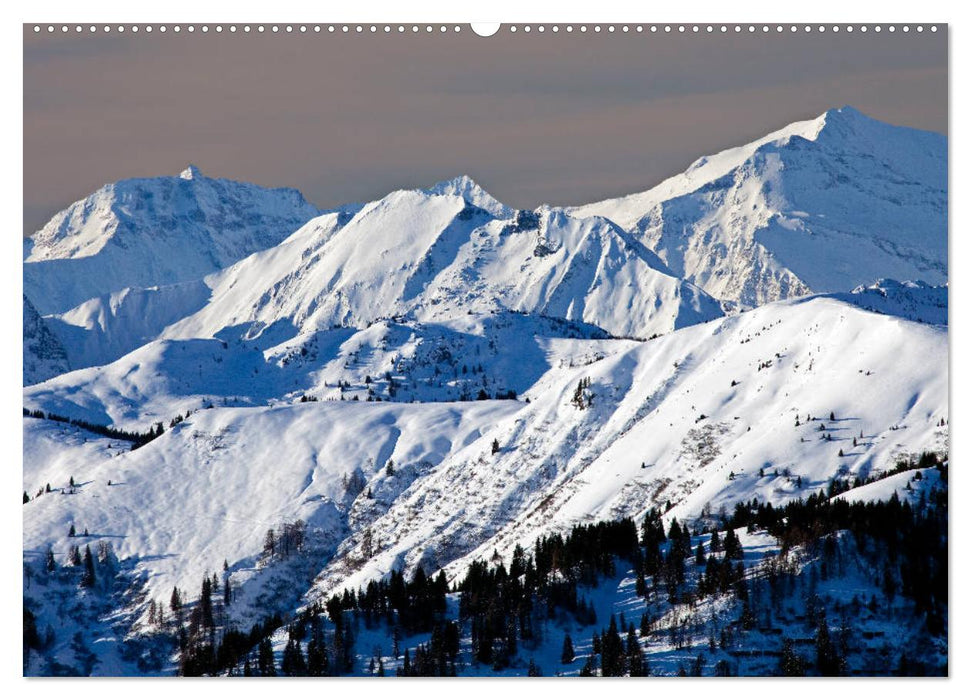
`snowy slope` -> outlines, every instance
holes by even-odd
[[[166,337],[207,337],[219,335],[227,328],[240,328],[251,339],[271,329],[276,333],[305,333],[338,326],[364,327],[382,318],[399,317],[421,321],[446,320],[470,313],[486,313],[504,309],[551,316],[595,325],[614,335],[646,337],[721,316],[719,304],[693,286],[675,277],[653,253],[608,221],[597,217],[580,219],[554,209],[513,212],[500,205],[465,177],[422,191],[399,191],[363,207],[348,223],[330,236],[319,235],[320,228],[332,226],[326,219],[312,221],[281,246],[254,255],[209,279],[214,291],[209,305],[167,331]]]
[[[83,368],[107,364],[153,340],[169,325],[178,321],[203,306],[209,299],[210,290],[201,279],[167,286],[144,288],[127,288],[91,299],[63,313],[49,316],[45,319],[54,334],[69,351],[71,368]]]
[[[919,322],[948,326],[948,294],[949,290],[947,285],[935,286],[922,282],[900,282],[890,279],[881,279],[869,285],[862,285],[854,289],[850,293],[834,294],[833,297],[875,312],[898,316]]]
[[[936,469],[914,470],[903,471],[847,491],[833,498],[844,500],[851,503],[856,502],[874,502],[890,500],[894,495],[902,501],[909,500],[913,506],[917,504],[922,496],[926,498],[932,490],[941,486],[940,474]]]
[[[397,466],[394,479],[401,489],[515,409],[512,402],[472,402],[461,404],[410,405],[317,403],[271,409],[216,409],[200,411],[136,452],[108,448],[109,441],[54,421],[24,418],[24,489],[32,495],[49,483],[55,492],[39,496],[24,506],[24,552],[29,560],[51,545],[59,561],[66,557],[70,524],[92,533],[88,542],[109,539],[120,560],[134,559],[137,572],[145,573],[147,595],[166,600],[174,584],[193,589],[205,571],[214,571],[226,560],[231,564],[239,589],[259,573],[256,566],[266,529],[299,519],[307,523],[309,535],[324,553],[345,535],[348,502],[366,496],[348,492],[342,480],[358,470],[370,480],[392,459]],[[79,489],[73,494],[61,494],[72,476]]]
[[[919,279],[938,285],[947,282],[947,140],[943,135],[880,123],[849,107],[829,111],[814,120],[798,122],[753,143],[698,160],[688,170],[643,193],[575,208],[575,214],[606,216],[633,233],[658,254],[673,271],[705,289],[710,295],[750,306],[813,292],[845,292],[878,278]]]
[[[304,334],[265,349],[259,345],[270,333],[255,340],[199,338],[152,341],[107,365],[76,370],[25,389],[25,406],[95,423],[142,432],[157,421],[169,422],[176,415],[212,404],[254,406],[297,401],[307,396],[322,400],[448,401],[506,397],[526,391],[552,367],[587,361],[629,348],[636,341],[610,340],[598,328],[556,319],[508,313],[465,316],[446,323],[400,323],[381,321],[361,330],[339,328]]]
[[[197,279],[257,251],[276,245],[305,222],[321,213],[293,189],[267,189],[249,184],[205,177],[192,165],[179,176],[126,180],[104,186],[93,194],[63,210],[25,243],[24,288],[42,314],[64,312],[87,300],[131,287],[150,287]]]
[[[48,321],[41,317],[25,294],[23,300],[23,382],[25,386],[40,382],[68,371],[70,366],[67,354],[63,344],[51,330]]]
[[[478,441],[444,461],[434,474],[417,484],[371,527],[387,548],[349,581],[354,585],[395,566],[423,562],[427,571],[454,561],[453,572],[472,556],[487,556],[496,548],[507,556],[514,545],[575,522],[640,514],[649,506],[671,504],[670,516],[682,518],[754,498],[779,502],[824,488],[833,476],[867,476],[895,466],[898,455],[946,447],[946,429],[937,424],[947,412],[947,336],[942,330],[864,311],[830,299],[770,304],[754,311],[680,331],[580,368],[552,370],[526,394],[531,403]],[[589,377],[592,406],[580,411],[572,402],[580,378]],[[320,577],[320,591],[345,581],[340,558]],[[488,447],[495,438],[503,449],[494,456]]]
[[[95,398],[103,405],[123,405],[110,395],[128,382],[145,396],[132,396],[131,413],[145,419],[140,403],[158,406],[165,396],[174,396],[167,410],[195,410],[187,419],[135,452],[52,421],[25,418],[24,489],[32,494],[49,482],[56,491],[73,476],[80,487],[74,495],[44,494],[24,506],[25,561],[39,562],[48,544],[64,559],[69,525],[90,529],[92,543],[109,539],[133,580],[132,596],[116,603],[144,618],[149,600],[165,600],[175,584],[191,592],[205,571],[215,571],[225,559],[241,600],[232,613],[243,628],[271,607],[293,610],[308,589],[310,598],[421,562],[430,571],[443,565],[454,575],[473,557],[509,553],[514,545],[577,522],[642,513],[648,506],[672,503],[668,517],[691,517],[755,497],[778,502],[820,490],[835,476],[874,475],[894,465],[898,455],[946,447],[947,383],[946,330],[869,312],[829,298],[784,302],[685,329],[651,341],[540,339],[550,367],[518,401],[407,404],[325,401],[296,405],[202,410],[180,404],[159,365],[186,354],[189,366],[231,351],[217,340],[163,341],[135,352],[127,370]],[[287,567],[265,566],[260,559],[263,532],[299,517],[309,524],[310,552]],[[197,376],[181,371],[186,382],[239,382],[240,365],[220,376],[214,362]],[[590,378],[580,409],[573,400],[580,379]],[[254,367],[266,374],[264,353],[250,347]],[[29,400],[57,409],[43,394],[30,390]],[[359,488],[348,490],[347,477],[360,470]],[[370,531],[374,553],[364,556],[364,533]],[[77,384],[93,396],[98,380]],[[581,362],[577,344],[589,350]],[[80,400],[68,390],[63,400]]]

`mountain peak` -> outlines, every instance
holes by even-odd
[[[204,177],[200,169],[195,165],[190,163],[179,175],[180,178],[184,180],[195,180]]]
[[[504,217],[512,215],[512,210],[494,198],[469,176],[464,174],[450,179],[441,181],[424,190],[427,194],[443,196],[457,196],[462,198],[467,202],[483,209],[498,217]]]

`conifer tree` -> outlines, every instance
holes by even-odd
[[[257,664],[260,676],[277,676],[272,645],[269,638],[265,638],[258,644],[258,655]]]
[[[90,545],[86,545],[85,553],[83,559],[84,569],[85,569],[81,579],[81,586],[83,587],[90,588],[94,586],[96,581],[94,563],[90,548]]]
[[[784,638],[783,643],[779,666],[779,674],[783,676],[805,676],[805,660],[795,652],[792,640],[788,638]]]
[[[212,585],[211,580],[207,574],[203,580],[201,589],[199,607],[202,626],[207,629],[212,630],[215,626],[213,614],[212,597]]]
[[[575,655],[571,637],[567,632],[564,638],[561,655],[561,664],[567,664],[571,663],[575,660]]]
[[[285,676],[303,676],[307,675],[307,667],[299,641],[291,637],[286,646],[283,655],[281,663],[281,670]]]
[[[318,677],[328,675],[328,662],[326,644],[319,620],[315,620],[312,624],[311,635],[307,648],[307,672],[309,676]]]
[[[591,677],[597,675],[596,671],[597,667],[595,654],[591,653],[587,658],[587,659],[579,674],[582,677]]]
[[[628,630],[625,653],[627,669],[630,677],[641,677],[647,675],[647,670],[638,640],[633,627]]]

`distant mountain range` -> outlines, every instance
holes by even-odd
[[[454,584],[473,560],[508,560],[518,546],[596,519],[643,518],[650,508],[663,508],[665,522],[700,522],[741,502],[783,503],[827,489],[835,479],[874,480],[921,451],[946,454],[948,441],[947,140],[941,135],[886,125],[845,106],[694,163],[686,172],[638,194],[579,207],[517,210],[500,203],[466,176],[423,189],[396,191],[377,201],[320,211],[296,192],[208,178],[192,165],[179,176],[118,182],[69,207],[24,241],[24,562],[39,567],[49,545],[59,561],[71,551],[70,526],[112,541],[115,571],[128,588],[90,593],[47,579],[33,604],[40,624],[61,624],[44,666],[119,675],[173,672],[164,641],[149,634],[149,602],[168,600],[174,586],[187,591],[224,564],[240,601],[225,609],[227,628],[249,629],[272,609],[285,617],[348,586],[362,587],[394,570],[444,572]],[[278,566],[262,554],[267,530],[300,519],[313,543],[306,556]],[[855,494],[914,493],[909,480]],[[59,612],[53,600],[76,595],[80,613]],[[363,633],[375,645],[390,645],[388,630]],[[282,627],[272,641],[279,655],[289,639]],[[620,606],[621,581],[602,600]]]

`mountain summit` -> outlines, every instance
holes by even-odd
[[[179,176],[181,179],[188,180],[194,180],[203,177],[201,170],[197,166],[190,164],[181,172]]]
[[[845,292],[884,276],[943,284],[947,278],[947,142],[943,135],[882,123],[850,107],[830,110],[813,120],[794,123],[752,143],[697,160],[684,172],[642,193],[574,208],[576,215],[605,215],[635,235],[673,270],[717,297],[750,306],[814,292]]]
[[[494,216],[505,218],[514,213],[512,209],[501,203],[467,175],[463,175],[439,182],[423,191],[431,195],[452,196],[460,197],[470,204],[485,210]]]
[[[130,287],[148,287],[198,279],[252,253],[276,245],[305,222],[321,213],[295,189],[269,189],[246,183],[204,177],[198,168],[190,164],[179,176],[124,180],[104,187],[61,212],[25,243],[24,290],[42,314],[62,312],[92,298]]]

